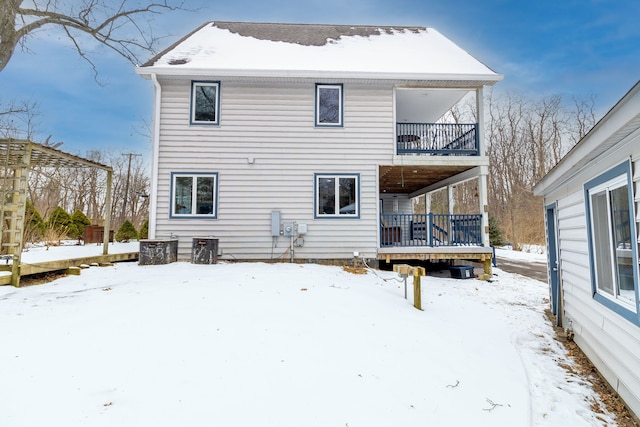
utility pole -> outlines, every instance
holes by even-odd
[[[123,153],[122,156],[128,156],[128,165],[126,182],[125,187],[125,191],[121,219],[122,224],[126,219],[126,209],[129,190],[130,178],[130,173],[131,167],[132,157],[137,156],[141,156],[141,154],[133,153]]]

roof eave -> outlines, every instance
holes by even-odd
[[[502,80],[503,76],[496,73],[479,74],[451,73],[399,73],[395,72],[355,71],[311,70],[293,70],[229,69],[211,69],[178,67],[162,67],[136,67],[136,73],[148,79],[151,75],[176,77],[200,76],[204,74],[224,77],[303,78],[362,79],[399,80],[428,80],[475,81],[482,82],[487,85],[492,85]]]

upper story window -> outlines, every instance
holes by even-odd
[[[633,198],[631,194],[629,163],[623,163],[585,184],[585,195],[587,208],[589,243],[592,283],[594,298],[626,317],[638,323],[637,289],[637,256],[633,207]]]
[[[217,191],[218,173],[173,173],[171,189],[172,195],[171,217],[199,217],[217,218]]]
[[[219,125],[219,118],[220,82],[208,82],[193,81],[191,93],[191,124],[202,124]]]
[[[359,174],[315,174],[315,218],[359,218]]]
[[[339,127],[343,126],[343,86],[340,84],[316,84],[315,126],[320,126]]]

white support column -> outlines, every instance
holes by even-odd
[[[481,169],[481,173],[478,179],[478,185],[480,212],[482,215],[482,238],[483,246],[490,247],[488,213],[488,185],[487,181],[488,173],[488,167],[484,166]],[[483,87],[476,88],[476,101],[478,128],[479,151],[481,156],[486,156],[485,124],[486,120],[485,115]]]
[[[485,130],[485,115],[484,102],[483,87],[481,87],[476,89],[476,106],[477,114],[478,130],[479,152],[480,156],[486,156]]]
[[[431,242],[431,235],[432,231],[431,224],[432,216],[427,216],[425,221],[426,235],[427,242]],[[426,216],[431,214],[431,193],[425,193],[425,212]]]
[[[429,214],[431,211],[431,193],[425,193],[425,214]]]
[[[455,223],[453,215],[454,213],[454,194],[455,186],[449,185],[447,188],[447,202],[448,208],[447,206],[448,220],[448,240],[450,245],[455,239]]]
[[[488,210],[488,187],[487,183],[488,169],[487,167],[481,167],[481,174],[478,178],[478,185],[479,203],[480,212],[482,216],[481,226],[482,236],[482,240],[483,246],[488,247],[490,246],[489,233]]]

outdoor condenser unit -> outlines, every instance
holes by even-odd
[[[207,238],[193,238],[192,249],[192,264],[216,264],[218,255],[218,238],[205,237]]]

